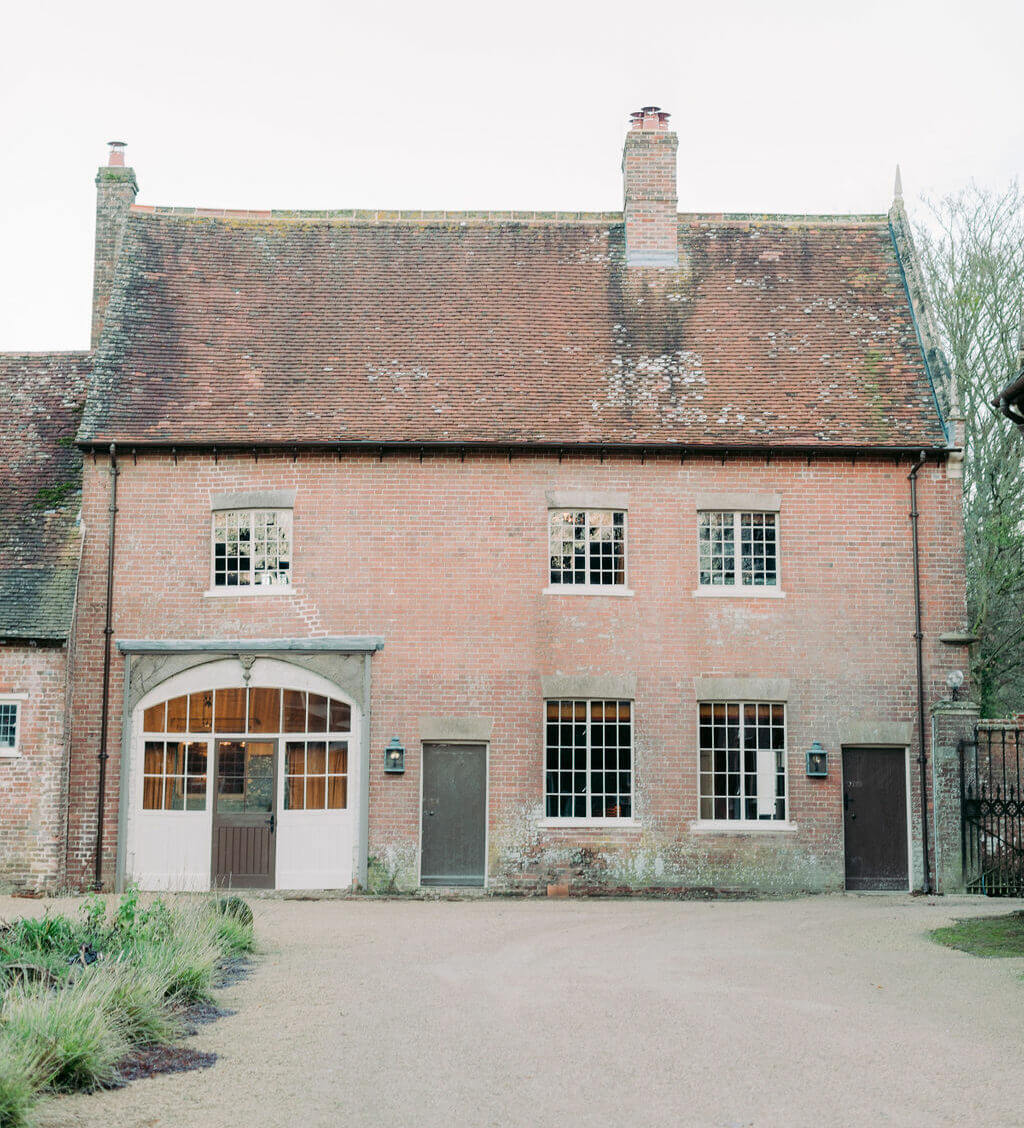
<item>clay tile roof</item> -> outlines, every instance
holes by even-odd
[[[70,632],[80,550],[81,452],[73,445],[91,371],[91,356],[86,353],[36,353],[28,354],[0,354],[0,514],[0,639],[65,640]]]
[[[80,437],[83,443],[428,443],[675,444],[725,446],[941,447],[946,440],[917,337],[900,265],[886,218],[679,217],[679,271],[626,269],[621,220],[609,215],[446,213],[206,213],[195,210],[137,209],[131,214]]]

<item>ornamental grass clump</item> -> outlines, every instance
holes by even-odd
[[[11,990],[5,1000],[2,1015],[3,1038],[37,1063],[37,1081],[39,1088],[58,1092],[89,1091],[112,1084],[117,1078],[116,1064],[129,1051],[130,1043],[122,1028],[103,1005],[107,989],[103,979],[98,976],[60,990],[37,986]]]
[[[30,1128],[33,1108],[42,1094],[92,1090],[119,1082],[119,1065],[133,1050],[174,1044],[185,1033],[185,1007],[210,1001],[217,976],[255,948],[251,908],[238,897],[219,899],[182,898],[170,904],[158,899],[144,906],[133,889],[109,913],[106,901],[95,895],[84,902],[78,921],[55,913],[0,925],[0,1128]]]
[[[178,1040],[184,1032],[184,1025],[176,1008],[173,992],[169,992],[169,981],[157,971],[142,969],[128,961],[88,972],[97,985],[97,1001],[133,1046],[151,1046],[168,1045]]]
[[[0,1031],[0,1128],[30,1128],[34,1123],[33,1110],[38,1100],[41,1073],[39,1061],[33,1057],[26,1047]]]

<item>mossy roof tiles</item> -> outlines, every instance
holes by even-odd
[[[132,210],[79,439],[86,443],[164,444],[417,443],[679,444],[721,446],[936,447],[945,441],[886,217],[679,216],[679,270],[628,269],[624,264],[623,226],[606,215],[497,219],[487,214],[419,213],[215,213],[175,209]]]
[[[29,354],[0,354],[0,541],[0,639],[64,640],[70,632],[80,549],[79,513],[81,500],[82,455],[74,444],[91,368],[91,356],[86,353],[33,353]]]

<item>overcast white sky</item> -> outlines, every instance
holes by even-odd
[[[6,8],[0,69],[3,140],[0,144],[0,350],[87,348],[90,310],[95,171],[111,138],[125,139],[143,203],[243,207],[364,207],[614,209],[621,207],[620,150],[630,110],[651,103],[669,110],[680,139],[679,210],[818,212],[883,212],[890,204],[894,164],[901,162],[908,205],[923,191],[944,194],[971,179],[998,187],[1020,174],[1024,157],[1024,89],[1020,68],[1024,7],[1020,0],[855,0],[741,0],[737,3],[639,2],[624,4],[538,2],[414,3],[194,3],[60,2]]]

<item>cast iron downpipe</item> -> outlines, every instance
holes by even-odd
[[[107,552],[106,600],[104,636],[104,655],[101,704],[99,765],[97,807],[97,822],[94,869],[94,885],[97,891],[102,888],[104,817],[107,761],[109,757],[107,748],[111,654],[113,577],[114,573],[114,554],[117,507],[117,480],[118,474],[115,443],[111,443],[109,448],[111,485],[110,491],[108,545]]]
[[[927,453],[921,450],[918,460],[909,474],[911,507],[910,518],[912,526],[914,595],[915,599],[915,627],[918,711],[918,726],[920,783],[923,863],[923,893],[931,893],[927,796],[924,679],[923,666],[923,643],[918,522],[917,489],[917,475],[927,459]]]

